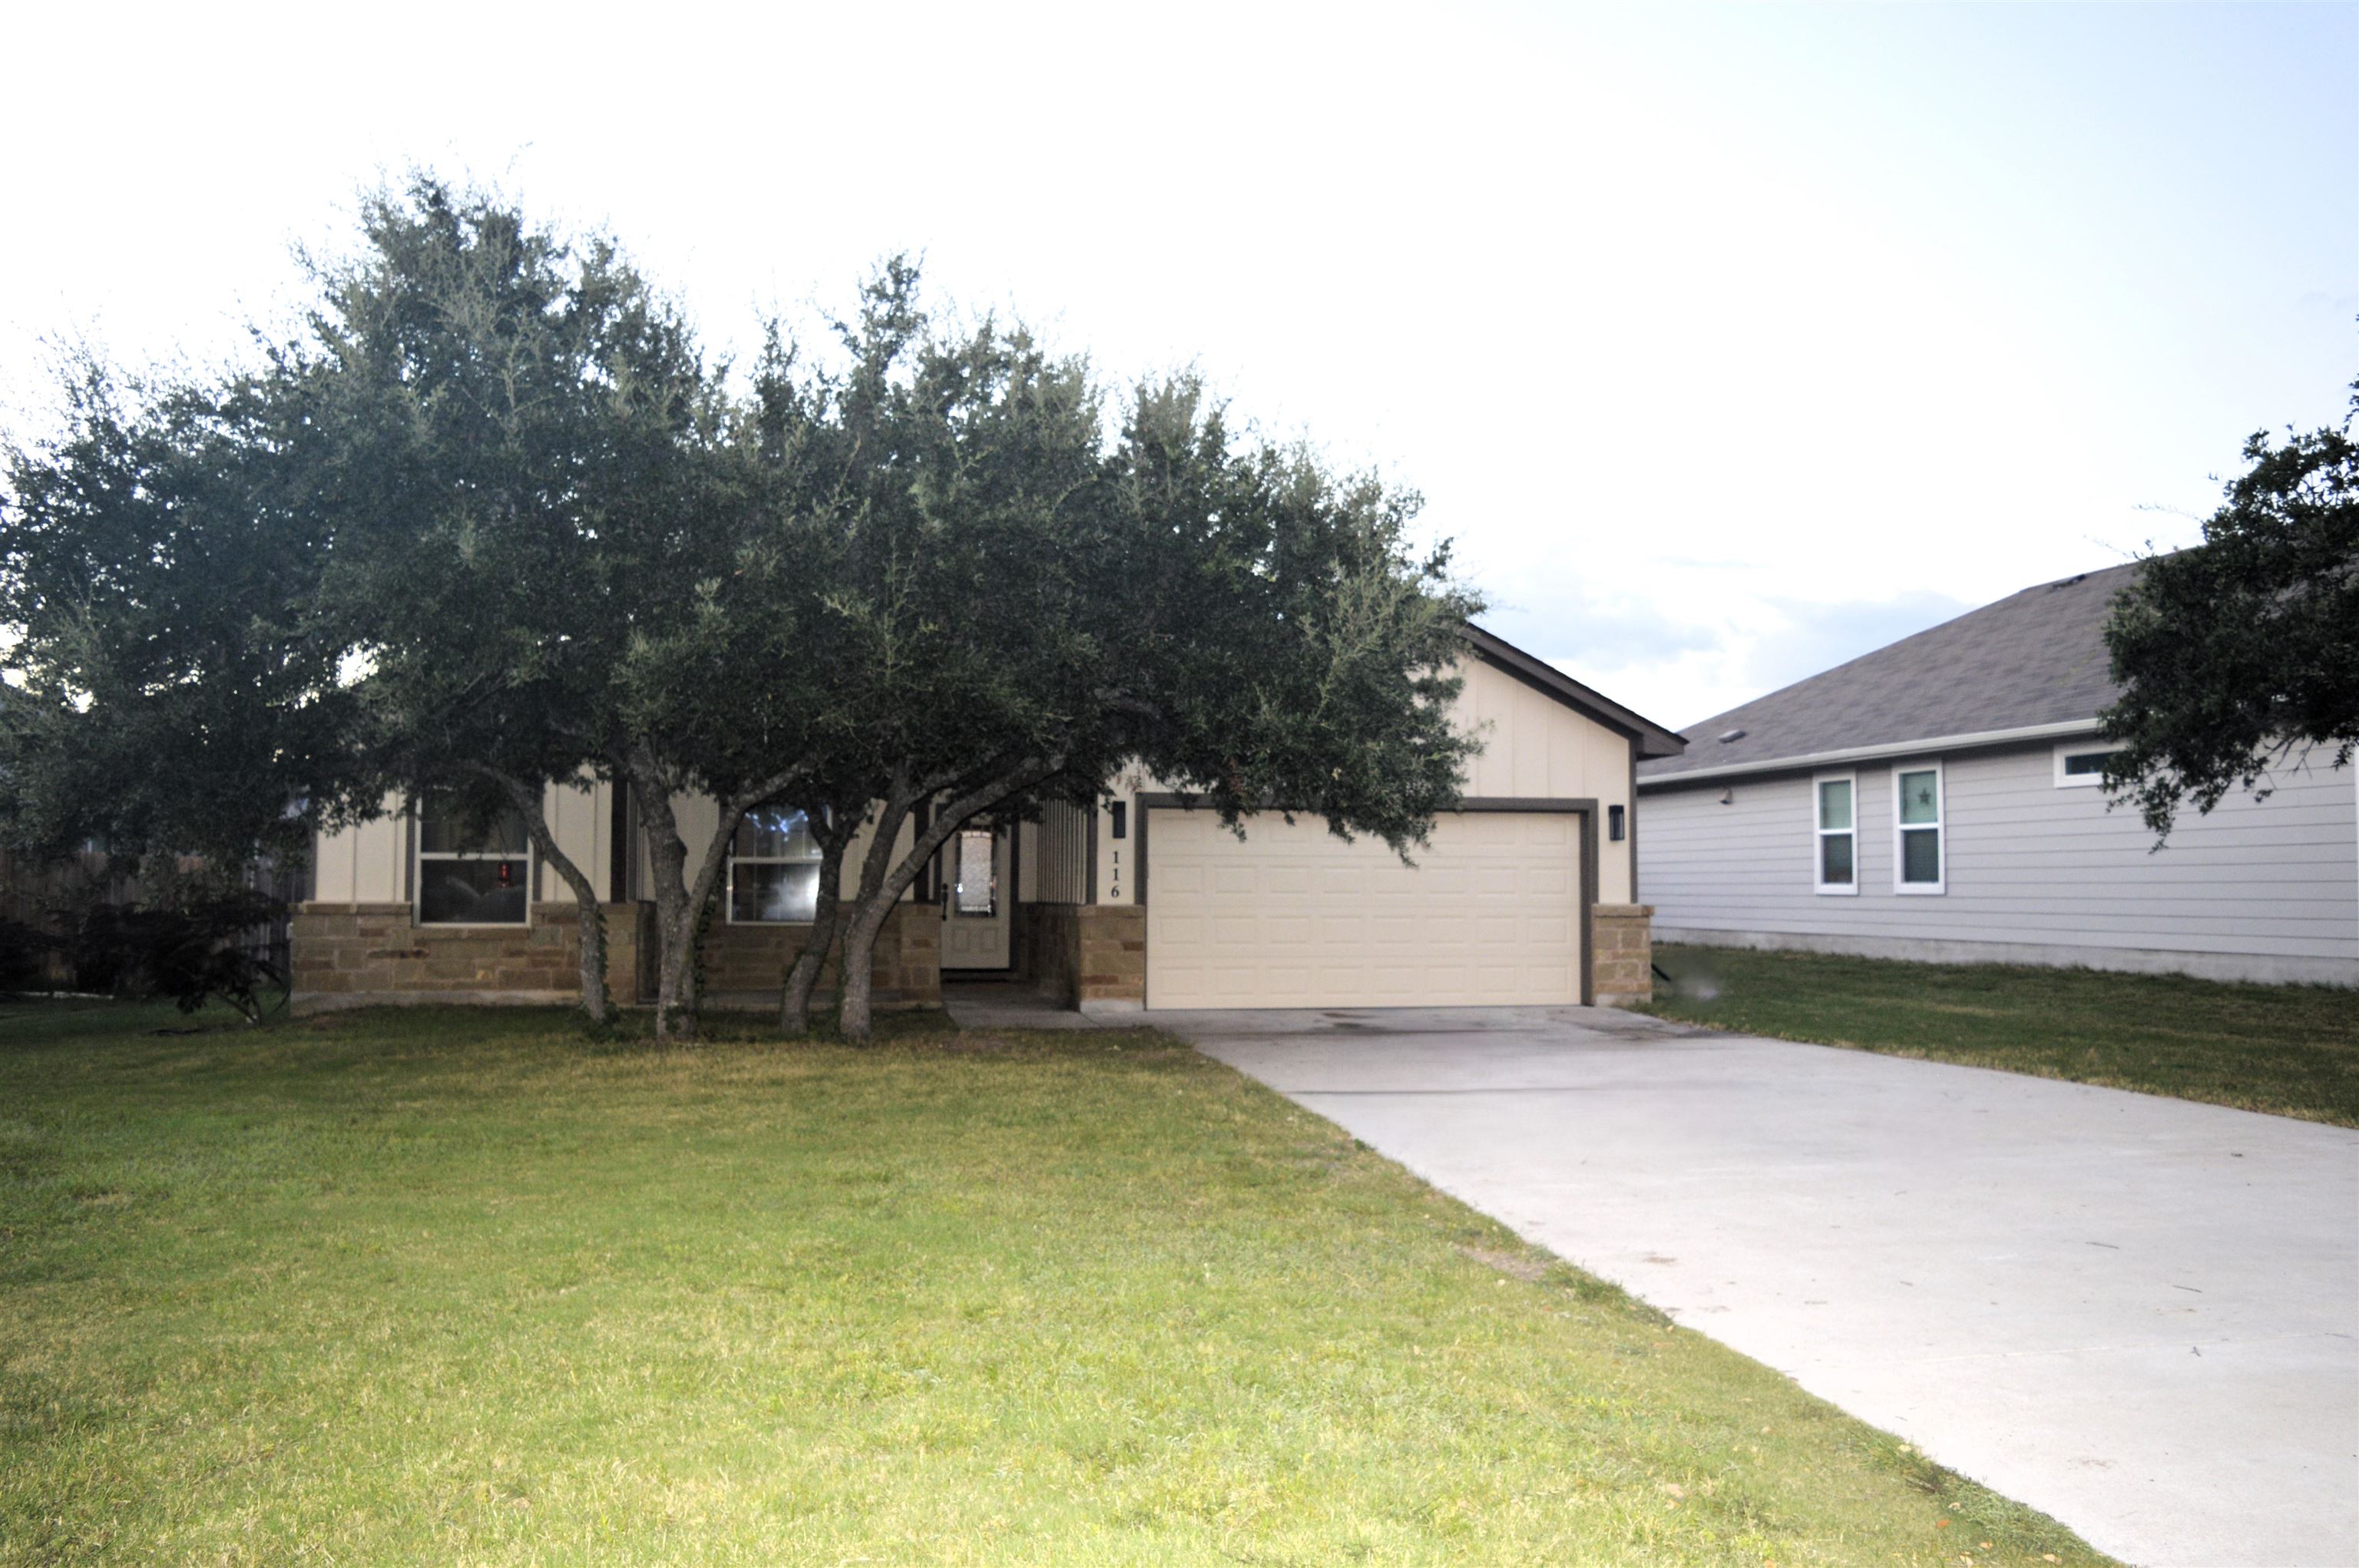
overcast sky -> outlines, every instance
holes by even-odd
[[[1117,376],[1195,363],[1256,422],[1416,486],[1493,605],[1493,629],[1661,721],[1682,725],[2020,587],[2191,539],[2251,430],[2339,421],[2359,355],[2359,6],[1160,6],[506,7],[489,4],[386,7],[27,7],[13,18],[0,127],[9,241],[0,251],[0,388],[17,424],[38,419],[40,340],[86,333],[123,361],[233,353],[243,319],[282,312],[297,294],[289,245],[347,244],[355,189],[413,163],[497,182],[556,221],[610,229],[723,345],[746,339],[762,310],[840,303],[879,255],[919,250],[943,295],[1020,312]]]

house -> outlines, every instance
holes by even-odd
[[[2108,810],[2097,714],[2115,699],[2101,630],[2111,601],[2138,570],[2133,563],[2036,586],[1691,726],[1691,749],[1641,764],[1638,789],[1647,817],[1640,884],[1662,941],[1821,951],[1942,962],[1998,962],[2183,973],[2217,978],[2359,984],[2359,778],[2321,757],[2276,771],[2267,799],[2231,796],[2207,816],[2187,810],[2160,850],[2134,809]]]
[[[1460,715],[1485,742],[1465,782],[1464,809],[1441,817],[1411,867],[1374,839],[1338,840],[1317,819],[1248,818],[1243,840],[1147,777],[1127,776],[1092,810],[1052,804],[1036,820],[967,822],[886,923],[873,975],[879,1006],[933,1002],[944,976],[1015,978],[1088,1010],[1224,1007],[1316,1007],[1629,1001],[1650,994],[1647,910],[1634,904],[1635,774],[1642,759],[1677,755],[1681,738],[1483,630],[1469,626]],[[293,922],[294,987],[299,1008],[428,1000],[563,1002],[574,997],[579,962],[574,900],[514,824],[473,843],[456,823],[397,800],[386,815],[318,842],[312,893]],[[707,992],[722,1000],[775,1000],[784,967],[803,939],[815,901],[818,852],[798,813],[761,812],[738,833],[701,955]],[[621,998],[650,996],[654,953],[644,844],[626,790],[587,781],[549,792],[551,832],[607,896],[611,993]],[[710,841],[712,802],[677,803],[690,844]]]

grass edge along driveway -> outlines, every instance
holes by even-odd
[[[2359,991],[2341,987],[2216,982],[2179,975],[1994,964],[1938,964],[1793,951],[1658,944],[1655,963],[1674,977],[1644,1012],[1738,1032],[2002,1070],[2166,1095],[2348,1127],[2359,1127]]]
[[[2071,1535],[1541,1252],[1271,1093],[1153,1030],[982,1035],[917,1018],[870,1051],[747,1036],[686,1050],[584,1041],[556,1014],[451,1010],[370,1013],[182,1035],[168,1011],[26,1007],[0,1016],[0,1563],[2096,1563]]]

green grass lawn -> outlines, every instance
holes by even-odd
[[[2348,1126],[2359,1126],[2359,994],[2346,988],[2218,983],[2179,976],[1998,965],[1940,965],[1821,954],[1664,944],[1656,948],[1656,964],[1674,976],[1648,1011],[1738,1031],[1989,1067],[2165,1094]]]
[[[1924,1563],[2096,1562],[2060,1526],[1935,1468],[1902,1444],[1542,1254],[1273,1094],[1154,1032],[962,1035],[939,1018],[898,1021],[872,1051],[748,1038],[687,1050],[585,1042],[553,1013],[371,1013],[189,1034],[168,1010],[25,1005],[0,1014],[0,1562],[10,1563]]]

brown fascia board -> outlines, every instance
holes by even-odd
[[[1467,642],[1479,658],[1547,695],[1636,740],[1639,757],[1649,758],[1683,755],[1688,746],[1687,737],[1610,700],[1536,657],[1470,622],[1462,625]]]

